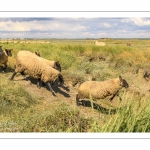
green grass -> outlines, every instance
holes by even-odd
[[[3,132],[150,132],[149,116],[150,112],[150,97],[138,97],[134,95],[128,96],[128,93],[124,93],[122,103],[109,104],[106,100],[103,104],[105,107],[98,110],[94,110],[94,106],[90,108],[86,108],[82,106],[83,108],[72,106],[64,102],[60,99],[53,103],[49,103],[45,104],[41,99],[32,95],[22,86],[14,82],[9,82],[7,75],[0,74],[0,131]],[[121,40],[105,39],[106,45],[105,47],[96,47],[92,40],[49,40],[50,43],[22,43],[19,41],[16,43],[7,43],[9,42],[1,43],[3,49],[8,48],[13,48],[13,54],[12,58],[9,58],[8,66],[13,69],[14,67],[16,54],[20,50],[29,50],[33,52],[37,51],[40,52],[42,57],[52,60],[59,61],[62,67],[62,73],[66,81],[71,81],[73,86],[88,80],[89,76],[94,79],[100,81],[116,77],[121,74],[126,77],[132,87],[135,77],[132,73],[132,70],[137,67],[145,67],[149,68],[150,60],[150,56],[149,52],[150,48],[150,40],[131,40],[131,47],[126,46],[126,40]],[[92,113],[88,116],[85,116],[80,109],[86,109]],[[99,60],[99,56],[105,58],[105,61]],[[92,56],[94,60],[90,62],[89,60]],[[95,117],[95,113],[99,115],[99,118]]]

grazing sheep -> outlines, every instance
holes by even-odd
[[[7,67],[8,57],[11,57],[12,55],[11,51],[13,50],[11,49],[5,49],[4,52],[0,46],[0,65],[2,69],[2,71],[4,74]]]
[[[80,103],[79,99],[90,98],[90,96],[91,96],[93,100],[102,99],[107,98],[105,97],[113,95],[110,99],[110,101],[112,101],[114,97],[118,94],[119,90],[124,87],[127,88],[129,87],[128,83],[126,82],[127,81],[121,78],[123,77],[119,76],[119,78],[112,79],[101,82],[97,81],[87,81],[81,84],[78,90],[78,94],[76,96],[76,103],[79,107],[79,101]]]
[[[95,45],[98,46],[104,46],[107,45],[103,42],[101,42],[95,41]]]
[[[18,52],[18,54],[16,60],[16,67],[10,79],[11,80],[13,80],[14,76],[18,73],[25,74],[30,76],[34,78],[40,80],[37,83],[37,87],[41,88],[40,87],[39,83],[41,81],[47,84],[49,88],[53,95],[55,95],[50,83],[51,82],[53,82],[58,79],[62,85],[64,82],[63,78],[59,71],[55,69],[50,66],[45,62],[40,58],[42,57],[34,57],[24,56],[20,57]]]

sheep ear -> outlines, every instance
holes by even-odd
[[[119,80],[122,81],[122,78],[119,74]]]

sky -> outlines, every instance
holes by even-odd
[[[131,17],[109,17],[100,17],[102,18],[94,17],[67,17],[69,18],[61,17],[53,17],[49,18],[45,17],[37,18],[39,17],[31,18],[30,17],[24,18],[26,17],[18,18],[20,17],[12,18],[2,18],[1,16],[0,21],[0,38],[40,38],[38,39],[45,38],[71,39],[90,38],[144,38],[150,38],[150,18],[146,17],[140,18],[139,16],[138,18],[134,17],[130,18]]]

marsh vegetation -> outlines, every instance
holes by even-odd
[[[22,40],[0,41],[1,49],[12,49],[12,57],[9,58],[6,73],[0,73],[0,131],[3,132],[150,132],[150,83],[149,76],[145,77],[143,75],[144,69],[150,69],[150,39],[104,39],[98,40],[107,44],[103,47],[94,45],[94,40],[55,40],[50,40]],[[28,50],[32,52],[40,52],[41,57],[51,60],[59,61],[62,68],[62,74],[64,78],[66,87],[68,87],[69,91],[59,88],[55,89],[57,93],[55,98],[44,86],[39,90],[36,86],[36,81],[28,76],[26,80],[18,74],[13,81],[9,80],[14,69],[16,53],[21,50]],[[92,101],[92,97],[89,99],[82,100],[82,104],[80,106],[76,106],[76,96],[79,85],[85,81],[90,81],[94,80],[99,81],[103,81],[109,79],[118,77],[120,74],[129,84],[129,89],[122,89],[120,93],[122,100],[121,102],[117,96],[111,103],[108,98],[102,99],[104,100]],[[130,42],[130,46],[126,45]]]

